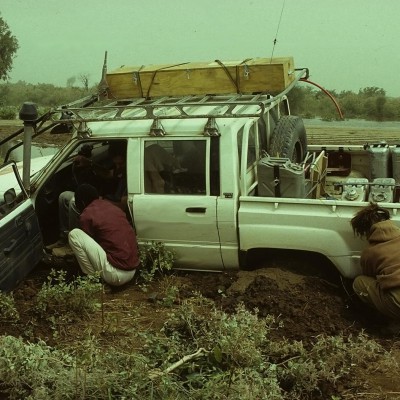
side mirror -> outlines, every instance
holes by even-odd
[[[12,189],[8,189],[4,194],[4,201],[7,206],[12,206],[16,199],[16,192],[14,188],[10,188]]]

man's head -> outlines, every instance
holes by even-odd
[[[389,211],[385,209],[378,206],[378,204],[371,202],[369,205],[357,212],[350,222],[352,226],[354,234],[358,236],[368,238],[371,232],[371,227],[376,223],[390,219]]]
[[[75,202],[77,209],[81,212],[93,201],[99,198],[99,194],[97,190],[94,186],[85,183],[78,186],[75,193]]]

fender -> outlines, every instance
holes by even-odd
[[[350,218],[354,214],[356,207],[346,205],[334,210],[324,204],[314,205],[308,200],[297,201],[281,199],[282,202],[272,202],[267,198],[260,198],[242,197],[240,202],[239,215],[239,236],[240,250],[249,252],[253,249],[284,249],[308,251],[320,254],[329,259],[343,276],[350,278],[360,274],[359,256],[366,243],[353,235],[349,222]]]

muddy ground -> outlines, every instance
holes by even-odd
[[[120,319],[125,321],[130,310],[136,309],[140,328],[145,330],[160,329],[168,309],[158,300],[161,293],[165,292],[165,285],[179,288],[179,296],[176,303],[199,293],[215,301],[218,306],[227,311],[233,311],[241,301],[250,309],[258,308],[261,317],[273,313],[284,325],[270,333],[278,338],[285,338],[311,343],[319,335],[357,334],[363,330],[372,338],[397,355],[400,363],[400,332],[384,318],[358,303],[351,290],[351,282],[344,281],[334,273],[321,273],[327,266],[320,264],[321,269],[307,270],[299,267],[307,264],[307,260],[297,260],[298,262],[269,265],[266,259],[261,268],[250,271],[220,273],[178,272],[152,284],[148,291],[144,292],[133,282],[120,289],[105,288],[103,314],[93,315],[90,322],[92,332],[100,331],[104,320],[104,315],[119,315]],[[400,399],[400,374],[398,369],[390,371],[384,370],[378,365],[370,367],[374,371],[361,371],[331,390],[342,399]],[[29,324],[33,337],[41,337],[50,344],[55,340],[48,326],[36,323],[32,310],[36,295],[52,266],[43,262],[14,293],[21,316],[20,325],[0,324],[0,334],[12,334],[16,336],[26,336],[26,328]],[[333,143],[337,134],[337,143],[342,144],[344,139],[347,143],[355,138],[375,142],[386,138],[389,142],[397,140],[393,132],[358,130],[324,129],[316,127],[308,130],[309,141],[318,144],[326,139]],[[57,339],[66,341],[79,340],[88,328],[78,323],[66,326]],[[68,139],[68,135],[51,135],[47,134],[42,136],[42,143],[61,143]],[[0,125],[0,138],[14,129],[12,125]],[[73,276],[79,269],[72,258],[66,265]]]

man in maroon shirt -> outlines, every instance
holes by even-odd
[[[132,280],[139,265],[138,247],[135,232],[127,220],[125,212],[107,200],[100,199],[96,188],[88,184],[81,184],[75,192],[75,200],[76,206],[80,212],[80,229],[76,228],[69,232],[68,238],[70,246],[83,272],[89,275],[100,273],[101,278],[107,283],[114,286],[120,286]]]

